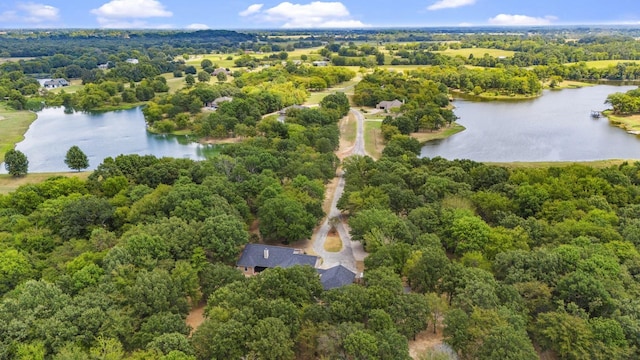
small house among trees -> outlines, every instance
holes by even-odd
[[[247,244],[237,264],[238,269],[243,272],[246,276],[250,276],[255,275],[269,268],[279,267],[286,268],[298,265],[309,265],[315,268],[319,265],[320,261],[319,257],[305,254],[301,249],[297,249],[277,246],[273,246],[257,244]]]
[[[356,277],[355,273],[342,265],[338,265],[327,269],[319,269],[321,258],[317,256],[304,254],[303,250],[299,249],[277,246],[258,244],[248,244],[243,251],[241,256],[236,265],[238,269],[246,276],[254,276],[267,269],[276,267],[287,268],[295,266],[303,266],[307,265],[315,268],[320,277],[320,280],[325,290],[331,289],[347,285],[353,283]]]
[[[376,105],[376,108],[388,112],[393,108],[397,108],[402,106],[403,102],[397,99],[396,99],[392,101],[382,101]]]
[[[57,79],[48,80],[43,83],[44,88],[51,89],[68,86],[70,85],[68,81],[65,79],[61,78],[57,78]]]
[[[231,76],[232,74],[232,73],[229,69],[225,68],[218,68],[214,70],[211,75],[217,78],[218,74],[223,73],[228,76]]]
[[[215,110],[218,108],[221,103],[233,101],[233,97],[225,96],[214,99],[213,101],[207,102],[205,103],[205,107],[208,108]]]

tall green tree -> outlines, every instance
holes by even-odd
[[[25,154],[18,150],[13,149],[6,152],[4,157],[5,161],[5,168],[9,174],[16,177],[26,175],[28,171],[28,166],[29,162]]]
[[[80,171],[89,167],[89,163],[87,155],[81,150],[78,146],[74,145],[67,151],[66,156],[64,161],[67,166],[71,169],[75,170]]]

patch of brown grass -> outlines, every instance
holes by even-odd
[[[40,183],[52,177],[60,176],[69,177],[76,177],[82,180],[86,180],[91,173],[91,171],[87,171],[83,172],[66,172],[44,173],[33,173],[20,177],[16,177],[6,174],[0,174],[0,194],[5,194],[13,191],[23,185]]]
[[[338,234],[330,234],[332,233],[328,234],[324,245],[324,249],[329,252],[338,252],[342,250],[342,242]]]
[[[442,328],[439,326],[435,335],[431,326],[430,328],[417,334],[414,340],[409,341],[409,352],[412,359],[419,359],[421,354],[422,355],[428,351],[433,349],[434,347],[443,343],[443,339]]]

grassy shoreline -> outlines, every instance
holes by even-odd
[[[607,117],[610,123],[626,131],[631,134],[640,135],[640,114],[628,115],[614,115],[612,110],[607,110],[603,112],[603,116]]]
[[[24,135],[27,131],[29,127],[37,118],[36,113],[29,111],[21,111],[10,109],[4,104],[0,104],[0,162],[4,162],[4,154],[8,151],[15,148],[15,145],[24,139]]]
[[[518,94],[510,95],[496,95],[489,92],[485,92],[477,95],[470,93],[465,92],[461,90],[451,89],[451,93],[460,98],[465,98],[470,100],[485,101],[513,100],[529,100],[537,98],[542,96],[542,92],[537,94],[529,95],[516,95]]]
[[[90,110],[90,112],[107,112],[125,110],[129,110],[137,107],[146,105],[147,104],[146,100],[141,102],[129,103],[117,105],[104,105],[94,109]]]
[[[62,176],[67,177],[76,177],[82,180],[86,180],[93,171],[85,171],[81,172],[71,171],[65,172],[29,173],[27,175],[19,177],[14,177],[8,174],[0,174],[0,194],[6,194],[14,191],[19,187],[23,185],[41,183],[52,177]]]
[[[422,146],[429,141],[445,139],[467,129],[465,127],[457,123],[453,123],[450,127],[443,128],[437,131],[431,132],[423,132],[413,133],[409,136],[419,141]]]

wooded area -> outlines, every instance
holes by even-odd
[[[425,331],[443,334],[444,342],[463,359],[635,359],[640,357],[640,161],[605,167],[580,165],[521,168],[439,158],[419,158],[421,144],[410,134],[442,130],[457,121],[451,93],[499,98],[540,96],[547,82],[633,80],[640,78],[640,46],[634,29],[594,35],[575,29],[552,31],[541,29],[520,35],[400,30],[304,31],[294,40],[271,37],[281,32],[68,30],[48,32],[10,31],[0,36],[1,56],[34,58],[0,63],[0,99],[17,111],[60,105],[67,111],[96,111],[144,105],[143,112],[150,132],[189,134],[199,139],[236,139],[206,161],[125,154],[104,160],[87,178],[56,177],[0,195],[0,359],[160,359],[165,360],[258,359],[410,359],[409,343]],[[367,254],[362,278],[350,285],[325,291],[316,270],[310,267],[272,268],[247,279],[235,266],[245,244],[293,245],[310,238],[324,217],[331,182],[344,172],[345,188],[337,204],[354,240],[362,243]],[[340,120],[356,108],[377,117],[384,149],[379,160],[357,154],[341,161],[337,149],[355,145],[356,140],[341,138]],[[640,91],[612,94],[607,100],[616,114],[640,113]],[[42,89],[35,77],[41,75],[77,81],[77,89]],[[90,164],[81,149],[74,146],[67,155],[71,169],[83,170]],[[203,306],[205,320],[196,330],[185,324],[188,313]],[[588,61],[620,60],[599,69]],[[483,56],[458,55],[464,49],[485,52]],[[397,107],[375,109],[381,102],[395,100]]]

